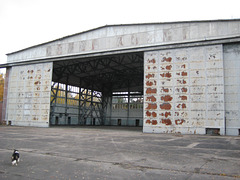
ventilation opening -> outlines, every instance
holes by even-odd
[[[220,129],[218,128],[206,128],[206,134],[211,135],[220,135]]]
[[[8,121],[8,125],[11,126],[12,122],[13,121]]]
[[[121,119],[118,119],[118,126],[121,126]]]

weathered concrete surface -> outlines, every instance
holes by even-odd
[[[28,126],[49,127],[50,102],[51,93],[52,71],[52,63],[43,63],[45,64],[40,64],[21,66],[16,66],[12,68],[9,74],[10,78],[9,79],[7,98],[7,108],[6,115],[7,119],[4,119],[9,123],[10,121],[12,125],[24,126]]]
[[[144,100],[144,124],[143,131],[152,133],[171,133],[194,134],[205,134],[207,128],[218,128],[221,135],[225,135],[228,124],[225,123],[224,98],[224,74],[222,52],[222,45],[214,45],[210,46],[192,47],[187,48],[163,50],[155,51],[145,52],[144,63]],[[239,125],[235,125],[235,132],[227,135],[238,135],[238,129]],[[152,116],[154,112],[157,116]]]
[[[51,58],[75,55],[84,55],[92,53],[105,53],[111,51],[118,51],[133,48],[138,48],[162,45],[188,42],[212,40],[216,39],[229,38],[239,36],[240,32],[240,19],[231,20],[222,20],[200,21],[178,22],[156,23],[136,24],[114,25],[109,25],[90,30],[58,39],[56,40],[31,47],[15,52],[8,54],[7,62],[9,63],[22,62],[31,60],[35,60]]]
[[[152,134],[143,134],[139,128],[96,127],[74,128],[70,127],[66,128],[46,128],[18,127],[0,126],[0,179],[9,179],[13,180],[28,179],[149,179],[221,179],[236,179],[240,178],[240,137],[230,137],[197,135]],[[17,148],[21,154],[21,160],[19,166],[12,166],[10,160],[13,148]]]

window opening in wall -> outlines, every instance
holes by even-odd
[[[213,135],[220,135],[220,129],[218,128],[206,128],[206,134]]]
[[[102,123],[103,105],[102,93],[98,91],[94,91],[90,89],[82,88],[70,85],[68,85],[56,82],[52,82],[51,93],[51,117],[56,117],[57,114],[60,118],[59,121],[64,117],[67,116],[67,120],[66,118],[65,121],[61,121],[62,125],[89,125],[96,124],[98,125]],[[55,119],[55,125],[58,125],[60,123]],[[68,117],[68,114],[71,114],[71,117]],[[95,118],[95,122],[93,122],[93,118]]]
[[[139,92],[130,92],[130,95],[128,95],[128,92],[115,92],[113,93],[112,104],[112,109],[119,110],[128,109],[128,97],[129,99],[129,103],[130,109],[143,109],[143,95]]]

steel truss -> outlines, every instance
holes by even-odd
[[[54,62],[51,105],[51,120],[52,124],[69,124],[74,117],[74,123],[80,125],[104,125],[104,119],[111,114],[110,110],[113,92],[128,92],[133,91],[143,93],[143,53],[135,53],[133,54],[125,54],[110,56],[104,56],[96,58],[80,59],[76,59],[65,61]],[[64,103],[60,103],[59,99],[64,99]],[[71,101],[75,102],[74,105],[70,103]],[[72,91],[73,87],[76,90]]]
[[[104,115],[103,113],[107,103],[107,99],[102,97],[102,93],[88,89],[75,87],[68,85],[53,82],[51,90],[51,124],[58,125],[103,125],[103,121]],[[70,90],[74,88],[78,90],[78,92]],[[56,118],[59,119],[56,123]],[[73,121],[75,122],[70,122],[69,119]],[[59,121],[61,117],[61,122]]]

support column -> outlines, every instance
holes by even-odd
[[[80,125],[81,119],[80,114],[81,116],[81,94],[82,96],[81,89],[81,80],[80,78],[79,87],[79,95],[78,102],[79,100],[78,111],[78,125]]]
[[[69,123],[67,123],[68,118],[67,120],[68,114],[67,116],[68,112],[67,110],[68,108],[68,103],[67,105],[68,95],[67,97],[68,93],[68,80],[67,78],[67,82],[65,86],[65,125]]]
[[[58,94],[59,90],[59,82],[57,82],[57,88],[55,94],[54,91],[54,86],[53,84],[51,88],[52,88],[51,92],[52,90],[52,93],[54,96],[50,103],[51,108],[50,117],[50,126],[51,124],[51,120],[53,120],[53,115],[54,117],[56,107]],[[54,125],[58,125],[56,123],[56,121]]]
[[[91,120],[91,124],[94,125],[96,124],[94,123],[93,122],[93,86],[91,89],[91,101],[90,106]]]
[[[127,113],[127,124],[126,124],[128,127],[129,123],[130,109],[130,94],[129,81],[128,83],[128,100]]]
[[[2,107],[2,116],[0,120],[0,125],[2,124],[6,124],[7,120],[7,116],[6,118],[7,112],[6,113],[7,109],[7,104],[8,92],[8,88],[9,78],[11,70],[11,68],[6,68],[6,72],[4,86],[3,102]]]

